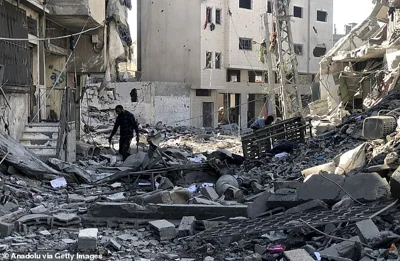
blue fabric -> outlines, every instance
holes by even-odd
[[[130,11],[132,9],[132,5],[131,0],[124,0],[125,7],[126,5],[128,9],[129,7]]]
[[[265,119],[264,118],[260,118],[256,120],[252,123],[254,124],[251,124],[250,128],[257,127],[262,128],[266,126],[265,121]]]

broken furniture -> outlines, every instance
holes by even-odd
[[[268,126],[262,129],[258,130],[251,134],[242,137],[242,144],[244,157],[247,159],[259,159],[265,156],[272,147],[275,141],[283,140],[301,143],[305,143],[306,133],[307,127],[311,127],[311,124],[306,122],[302,117],[296,117]],[[310,136],[311,134],[311,128],[310,130]]]

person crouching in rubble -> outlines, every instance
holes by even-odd
[[[271,115],[269,115],[266,119],[262,118],[256,120],[252,123],[250,127],[251,129],[256,130],[261,129],[267,126],[272,124],[274,121],[274,117]]]
[[[123,157],[124,162],[130,155],[129,151],[131,143],[133,138],[133,131],[137,132],[136,133],[136,138],[137,144],[139,141],[139,132],[138,125],[135,118],[133,114],[128,111],[124,110],[123,106],[117,105],[115,109],[118,116],[115,122],[114,127],[110,136],[108,140],[111,145],[112,138],[116,133],[119,127],[120,129],[119,152]]]

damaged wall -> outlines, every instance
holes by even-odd
[[[115,117],[114,109],[116,105],[120,104],[127,110],[133,113],[137,119],[141,124],[149,124],[154,125],[161,120],[165,124],[174,126],[181,125],[185,125],[189,126],[190,110],[190,85],[181,83],[144,82],[121,82],[111,84],[115,88],[116,100],[113,99],[112,91],[107,92],[101,97],[97,97],[97,87],[87,91],[82,102],[82,115],[83,121],[94,127],[103,125],[103,121],[93,118],[94,113],[88,113],[92,115],[90,121],[87,115],[87,108],[92,106],[94,110],[109,111],[109,116]],[[132,101],[132,89],[136,89],[137,95],[137,101]]]
[[[5,99],[3,95],[0,95],[0,129],[5,131],[7,133],[5,126],[6,123],[10,132],[10,136],[18,141],[21,137],[28,119],[28,108],[27,104],[29,104],[29,94],[15,93],[6,93],[7,99],[12,109],[9,108]]]

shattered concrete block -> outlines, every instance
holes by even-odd
[[[178,228],[178,235],[179,237],[183,237],[190,236],[194,234],[194,223],[196,220],[197,219],[193,216],[187,216],[183,217]]]
[[[398,167],[395,172],[391,175],[390,180],[390,186],[391,196],[394,198],[400,198],[400,167]]]
[[[371,242],[380,237],[380,231],[371,219],[367,219],[367,220],[360,221],[356,223],[356,224],[358,235],[360,238],[362,242],[367,244],[370,242]]]
[[[98,230],[97,228],[90,228],[86,229],[83,229],[79,231],[78,240],[78,250],[83,251],[93,251],[97,250]]]
[[[321,257],[325,258],[329,260],[335,260],[344,261],[359,260],[357,259],[353,259],[353,257],[357,255],[357,250],[358,252],[356,245],[361,243],[353,242],[353,241],[357,241],[360,242],[360,238],[358,236],[350,238],[351,241],[344,241],[338,244],[335,244],[325,249],[320,252],[321,256]],[[358,250],[361,251],[361,249]]]
[[[387,164],[392,164],[397,162],[399,158],[397,152],[392,152],[388,154],[387,154],[384,160],[384,164],[389,165]]]
[[[110,240],[109,238],[108,245],[109,246],[113,248],[118,251],[123,247],[116,241],[117,240],[111,238]]]
[[[194,204],[212,205],[221,205],[220,203],[205,199],[197,197],[195,197],[191,202]]]
[[[251,203],[248,205],[247,209],[247,213],[248,217],[252,219],[255,218],[262,213],[266,212],[268,209],[267,202],[270,197],[272,194],[268,192],[265,192],[258,197]]]
[[[274,191],[276,191],[284,188],[293,189],[298,189],[298,188],[302,183],[298,181],[292,180],[294,181],[278,181],[274,182]]]
[[[202,187],[200,191],[202,195],[210,200],[215,201],[219,199],[219,196],[213,187]]]
[[[30,209],[30,210],[32,214],[43,214],[48,212],[47,208],[42,205],[40,205],[38,206]]]
[[[386,180],[376,173],[361,173],[347,177],[346,178],[343,187],[351,196],[359,200],[364,201],[374,201],[379,199],[386,198],[390,196],[390,186]],[[341,199],[345,194],[346,196],[345,192],[341,191]]]
[[[50,225],[52,218],[51,216],[42,214],[30,214],[22,217],[17,220],[18,222],[23,223],[29,226],[30,225]]]
[[[262,256],[260,254],[256,253],[253,254],[244,258],[244,261],[262,261]]]
[[[166,240],[174,239],[176,236],[176,230],[174,224],[171,223],[166,220],[155,220],[157,221],[153,221],[149,222],[149,223],[151,227],[156,233],[157,236],[161,241]]]
[[[298,190],[298,194],[299,200],[308,201],[317,199],[322,200],[328,204],[335,203],[341,199],[341,195],[342,191],[341,188],[334,183],[324,178],[320,175],[312,175],[309,179],[300,186]],[[341,175],[331,174],[326,174],[322,176],[334,181],[341,186],[343,186],[345,182],[345,177]]]
[[[297,250],[286,251],[285,250],[284,255],[288,260],[289,261],[314,261],[314,260],[308,253],[308,252],[303,249],[295,249]]]
[[[170,193],[167,191],[155,191],[142,195],[141,197],[143,205],[144,204],[152,204],[150,203],[156,204],[160,203],[167,204],[173,204]]]
[[[329,209],[328,205],[324,202],[320,200],[313,200],[308,202],[307,202],[300,205],[296,207],[290,209],[285,212],[286,214],[290,214],[299,213],[312,210],[319,210],[317,209],[324,210]]]
[[[14,224],[10,223],[2,222],[0,222],[0,236],[3,237],[7,237],[11,235],[14,229]]]
[[[203,261],[214,261],[214,258],[210,256],[206,256],[208,257],[205,257]]]
[[[79,225],[81,222],[81,218],[77,215],[73,213],[59,213],[55,215],[53,215],[53,224],[57,226],[68,227],[66,226]]]
[[[277,191],[276,192],[276,193],[271,195],[268,199],[267,201],[267,205],[268,209],[272,209],[280,207],[291,208],[299,205],[305,202],[300,200],[299,200],[297,191],[292,189],[281,189]]]
[[[186,189],[178,187],[177,187],[170,191],[170,196],[173,203],[174,204],[186,204],[189,200],[191,197],[191,196],[190,192]]]

